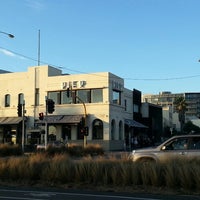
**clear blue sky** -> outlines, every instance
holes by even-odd
[[[0,34],[0,69],[16,72],[21,71],[27,71],[28,66],[36,66],[38,57],[38,30],[40,30],[40,55],[41,65],[47,63],[54,66],[61,67],[64,73],[76,74],[98,72],[111,72],[125,79],[125,87],[132,89],[134,88],[140,90],[143,94],[150,93],[156,94],[162,91],[170,91],[174,93],[185,92],[200,92],[200,54],[200,0],[0,0],[0,31],[4,31],[15,35],[15,39],[10,39],[6,35]]]

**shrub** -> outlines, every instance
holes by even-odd
[[[94,157],[96,158],[89,157],[73,159],[67,154],[55,154],[52,156],[47,156],[47,154],[39,153],[28,156],[0,158],[0,181],[8,181],[32,183],[49,184],[53,185],[60,184],[69,184],[98,186],[109,187],[140,187],[144,188],[153,187],[178,190],[184,192],[199,192],[200,186],[200,171],[199,167],[200,163],[200,159],[184,160],[172,160],[162,164],[148,163],[134,163],[127,159],[115,159],[106,157]],[[74,147],[79,153],[80,147]]]
[[[82,154],[87,155],[95,156],[98,155],[103,155],[104,153],[104,151],[102,147],[98,144],[88,144],[84,149],[84,153]]]
[[[22,150],[20,146],[18,145],[4,144],[0,144],[0,156],[13,156],[22,155]]]

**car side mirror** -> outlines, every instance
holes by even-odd
[[[162,146],[161,150],[166,150],[166,146]]]

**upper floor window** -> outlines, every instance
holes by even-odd
[[[5,97],[5,107],[10,107],[10,94],[6,94]]]
[[[35,106],[38,106],[39,104],[39,88],[36,88],[35,91]]]
[[[85,90],[81,89],[83,90],[74,90],[70,91],[70,95],[68,98],[67,92],[66,90],[60,91],[54,91],[48,92],[48,98],[53,100],[55,103],[56,104],[73,104],[71,103],[78,104],[83,102],[86,103],[92,103],[103,102],[103,90],[101,89],[93,89]]]
[[[73,101],[72,97],[70,95],[68,98],[67,93],[66,91],[61,91],[61,104],[71,104]]]
[[[78,90],[77,92],[77,96],[84,102],[86,103],[90,103],[91,102],[90,97],[90,90]],[[76,102],[79,103],[83,103],[81,102],[79,102],[81,101],[77,98]]]
[[[56,103],[54,104],[60,104],[61,101],[59,100],[61,100],[60,93],[61,92],[57,91],[55,92],[49,92],[48,94],[48,98],[51,99]]]
[[[112,99],[113,97],[112,102],[115,104],[121,105],[121,92],[119,91],[113,90],[113,95]]]
[[[18,95],[18,104],[23,104],[24,102],[24,95],[25,94],[21,93],[19,94]]]
[[[91,103],[94,103],[103,102],[103,90],[101,89],[94,89],[92,90],[91,91]]]

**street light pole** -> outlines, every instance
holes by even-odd
[[[0,32],[0,33],[4,34],[11,38],[14,38],[14,35],[12,34],[1,31]]]

